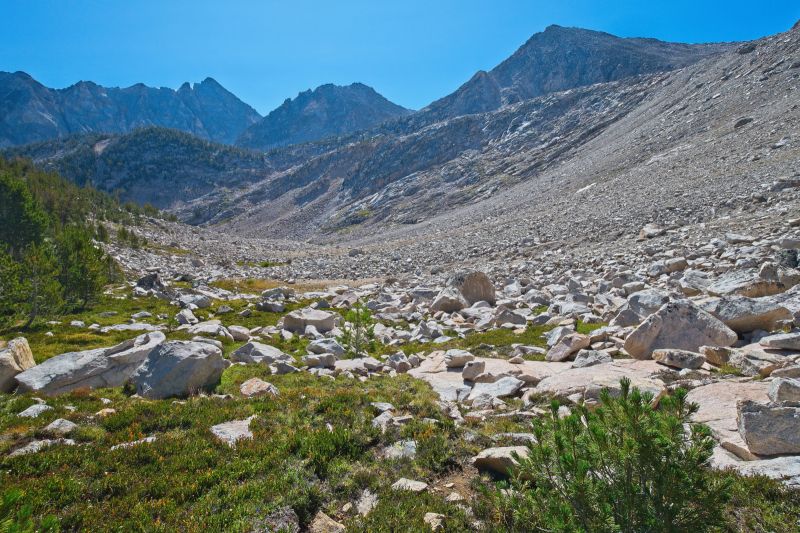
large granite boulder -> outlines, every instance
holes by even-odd
[[[637,325],[649,316],[657,311],[665,304],[669,302],[669,297],[661,292],[653,289],[637,291],[629,296],[626,303],[621,306],[617,314],[610,323],[611,326],[617,326],[624,327]]]
[[[474,360],[475,356],[469,351],[461,349],[451,349],[446,351],[444,355],[445,363],[448,368],[462,368],[469,362]]]
[[[724,274],[706,288],[707,292],[714,296],[720,296],[739,295],[754,298],[775,295],[783,292],[795,285],[797,280],[784,269],[766,268],[770,265],[763,265],[760,270],[750,269],[730,271]]]
[[[452,276],[447,282],[447,286],[456,289],[470,305],[480,301],[486,301],[492,306],[496,303],[495,290],[494,285],[485,273],[477,271],[471,272],[459,272]]]
[[[171,397],[180,397],[208,389],[218,384],[223,371],[231,364],[222,357],[222,351],[214,345],[202,342],[172,341],[160,345],[149,353],[146,359],[133,375],[132,379],[140,396],[152,399],[161,399]]]
[[[746,382],[726,380],[691,389],[687,395],[687,402],[697,404],[698,410],[690,416],[692,422],[705,424],[710,428],[714,437],[725,450],[746,461],[751,461],[758,458],[748,447],[740,433],[737,421],[737,406],[740,402],[748,400],[764,404],[769,402],[768,392],[769,384],[764,381],[750,381]]]
[[[272,346],[255,341],[251,341],[239,348],[230,355],[231,361],[235,362],[263,364],[272,364],[279,361],[294,362],[291,356]]]
[[[660,349],[652,351],[652,359],[666,366],[681,369],[699,369],[705,362],[705,358],[702,354],[684,350],[674,349]]]
[[[743,401],[738,404],[738,422],[739,430],[749,449],[752,453],[760,455],[800,454],[800,407],[792,405],[766,404],[750,401]]]
[[[20,337],[10,341],[4,348],[0,349],[0,392],[10,392],[18,385],[14,377],[28,369],[36,365],[30,348],[26,339]]]
[[[451,287],[445,287],[436,297],[431,305],[431,311],[441,311],[449,313],[461,310],[469,306],[469,302],[464,297],[457,288]]]
[[[701,308],[722,322],[737,333],[745,333],[757,330],[773,331],[780,321],[790,320],[794,317],[788,309],[768,298],[750,298],[742,296],[729,296],[718,298],[709,298],[699,304]]]
[[[304,333],[307,326],[314,326],[318,332],[323,333],[330,331],[336,326],[336,315],[332,313],[325,311],[308,308],[293,311],[286,315],[283,320],[283,328],[289,331],[300,333]]]
[[[486,394],[494,398],[502,398],[516,395],[519,390],[525,385],[525,382],[513,376],[505,376],[493,382],[487,383],[477,383],[467,397],[467,401],[471,401],[483,394]]]
[[[680,300],[663,305],[656,313],[651,315],[627,337],[624,346],[628,354],[637,359],[650,359],[654,349],[671,348],[697,352],[701,346],[731,346],[738,340],[736,333],[720,321],[687,300]]]
[[[571,333],[560,339],[546,354],[546,360],[552,362],[560,362],[565,361],[571,358],[574,359],[575,355],[581,350],[590,347],[590,336],[577,333]]]
[[[529,450],[527,446],[509,446],[507,447],[498,447],[485,449],[472,459],[472,463],[478,470],[487,471],[504,476],[509,475],[511,470],[517,466],[518,462],[517,458],[525,458],[529,455]]]
[[[160,332],[150,332],[109,348],[102,348],[78,352],[70,352],[53,357],[15,376],[21,392],[33,392],[44,395],[56,395],[78,390],[88,390],[100,388],[121,386],[129,379],[151,352],[165,341],[165,335]]]
[[[796,332],[792,333],[784,333],[766,336],[760,339],[759,344],[766,349],[773,350],[783,350],[800,351],[800,333]]]

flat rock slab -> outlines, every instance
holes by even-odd
[[[102,348],[77,352],[71,352],[55,356],[15,376],[21,392],[34,392],[50,396],[62,394],[77,390],[90,390],[100,388],[121,386],[130,378],[151,352],[165,341],[165,335],[159,331],[142,335],[109,348]]]
[[[488,383],[476,383],[466,400],[470,401],[482,395],[487,395],[493,398],[501,398],[513,396],[522,388],[524,382],[514,377],[508,376],[500,379],[494,382]]]
[[[219,424],[211,427],[210,430],[216,437],[227,444],[231,447],[235,447],[237,441],[244,439],[252,439],[253,435],[249,427],[251,422],[255,417],[255,415],[243,420],[236,420]]]
[[[575,394],[583,394],[592,383],[617,383],[624,377],[630,378],[633,386],[637,386],[638,380],[652,386],[650,376],[663,370],[663,366],[652,360],[619,359],[609,363],[579,368],[570,368],[570,363],[559,363],[565,365],[565,369],[545,378],[536,386],[535,391],[541,394],[561,398],[566,398]]]
[[[156,436],[149,436],[144,438],[129,442],[122,443],[115,445],[110,448],[112,451],[114,450],[131,448],[143,444],[149,444],[155,442],[157,438]]]
[[[371,371],[375,371],[384,367],[383,363],[372,357],[367,357],[363,358],[358,358],[337,360],[334,366],[335,370],[342,371],[347,371],[359,374],[365,374]]]
[[[409,370],[408,374],[413,377],[427,381],[444,401],[464,400],[471,390],[470,384],[466,384],[462,376],[461,368],[447,368],[443,352],[433,355],[422,361],[419,367]],[[520,364],[513,364],[504,359],[475,357],[475,361],[484,362],[484,372],[496,375],[512,375],[528,383],[541,381],[547,377],[563,371],[569,369],[571,363],[556,362],[526,361]],[[341,362],[341,361],[337,361],[337,368]]]
[[[12,451],[8,456],[12,457],[36,453],[50,446],[58,444],[69,445],[76,445],[75,441],[71,439],[60,438],[56,439],[48,439],[34,440],[23,446]]]
[[[36,418],[44,412],[54,409],[50,406],[45,404],[33,404],[18,414],[17,416],[21,417],[30,418]]]
[[[718,469],[733,469],[745,476],[762,475],[781,482],[793,489],[800,489],[800,456],[783,456],[774,458],[744,461],[721,447],[716,447],[711,459],[711,466]]]
[[[744,460],[750,461],[760,458],[751,452],[739,432],[737,421],[737,402],[749,400],[767,404],[769,400],[768,393],[769,383],[760,381],[752,382],[741,382],[732,380],[719,382],[699,387],[690,391],[687,396],[687,401],[698,404],[699,410],[692,416],[691,421],[706,424],[711,430],[713,435],[723,448]]]

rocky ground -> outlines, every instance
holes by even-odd
[[[694,419],[709,425],[720,446],[713,458],[717,466],[762,473],[795,486],[800,484],[800,329],[800,277],[797,254],[800,242],[800,219],[794,218],[799,180],[782,180],[709,222],[679,226],[648,225],[609,246],[591,245],[571,249],[544,242],[507,259],[484,260],[482,270],[421,265],[415,261],[320,247],[299,253],[287,242],[240,241],[164,223],[144,231],[152,243],[146,251],[115,250],[128,269],[145,274],[131,290],[135,298],[157,297],[174,305],[173,326],[148,313],[108,325],[77,323],[74,327],[140,337],[115,347],[56,356],[35,364],[25,341],[12,341],[1,357],[9,362],[4,388],[46,395],[133,383],[139,395],[150,399],[179,396],[215,383],[229,364],[267,364],[274,374],[309,372],[321,377],[347,376],[352,379],[405,373],[429,383],[440,396],[442,409],[457,423],[486,421],[495,417],[537,417],[536,400],[545,397],[592,404],[603,387],[617,389],[622,376],[653,395],[653,403],[676,386],[690,389],[689,399],[701,406]],[[349,325],[341,316],[357,301],[365,303],[378,321],[373,332],[382,349],[353,359],[338,340]],[[285,278],[259,294],[221,288],[220,281],[237,276],[266,277]],[[320,282],[318,277],[362,279],[366,273],[379,274],[378,281]],[[265,326],[252,323],[252,313],[274,313],[276,324]],[[396,415],[389,409],[375,418],[375,424],[390,424]],[[166,340],[162,331],[181,333],[188,341]],[[289,263],[266,267],[252,265],[253,259]],[[312,291],[298,279],[317,278],[318,288]],[[270,384],[252,383],[247,388],[269,392]],[[224,358],[222,341],[238,343]],[[304,341],[287,352],[284,346],[293,339]],[[368,265],[382,262],[384,270],[370,271]],[[522,404],[507,405],[507,398],[521,398]],[[31,445],[10,452],[26,453]],[[177,241],[160,245],[167,236]]]

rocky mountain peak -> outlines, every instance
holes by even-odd
[[[543,31],[535,34],[510,57],[488,72],[480,71],[454,93],[434,102],[420,113],[429,122],[462,115],[491,111],[506,105],[554,92],[656,72],[672,70],[683,67],[726,49],[726,45],[707,44],[697,45],[663,42],[655,39],[623,38],[599,31],[550,25]]]
[[[410,111],[391,102],[370,87],[362,83],[353,83],[346,86],[327,84],[301,92],[293,99],[288,99],[261,121],[244,132],[237,142],[241,146],[258,149],[266,149],[313,141],[367,129],[390,119],[408,114]]]

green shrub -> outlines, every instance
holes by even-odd
[[[346,323],[338,340],[348,350],[348,354],[353,357],[359,357],[366,352],[375,352],[377,345],[374,336],[374,331],[375,323],[372,317],[370,310],[357,301],[344,315]]]
[[[651,407],[652,395],[630,388],[630,381],[623,378],[620,397],[614,399],[607,390],[603,391],[599,407],[595,411],[579,405],[567,418],[559,419],[557,402],[553,402],[550,416],[534,423],[533,429],[537,442],[529,446],[529,457],[520,459],[519,467],[512,478],[510,496],[498,496],[507,529],[515,531],[538,529],[553,531],[675,532],[682,531],[707,531],[723,524],[725,504],[730,499],[730,482],[713,474],[706,466],[714,445],[707,427],[693,425],[688,433],[684,426],[697,407],[685,401],[686,393],[683,389],[662,400],[659,409]]]
[[[30,505],[24,504],[24,493],[16,489],[12,489],[3,493],[0,499],[0,533],[23,533],[44,532],[56,532],[60,529],[57,519],[49,516],[42,519],[40,523],[36,524],[32,517],[32,511]]]

